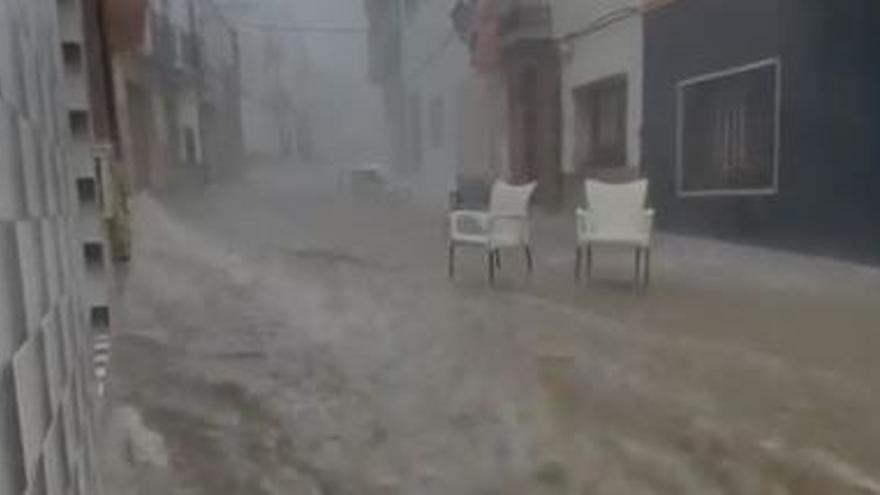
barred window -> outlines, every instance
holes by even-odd
[[[679,194],[767,194],[776,191],[778,94],[778,62],[769,61],[687,81],[679,85]]]

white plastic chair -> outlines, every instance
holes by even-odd
[[[458,245],[468,245],[481,247],[486,250],[488,266],[488,275],[490,283],[494,283],[495,271],[501,268],[500,250],[504,248],[523,247],[529,273],[533,272],[533,262],[530,244],[530,239],[528,209],[531,196],[536,186],[535,182],[520,186],[516,186],[497,181],[492,188],[488,211],[463,210],[451,211],[449,218],[450,222],[448,264],[449,277],[454,279],[456,249]],[[463,229],[464,222],[472,222],[475,232]]]
[[[585,180],[586,208],[577,208],[576,213],[577,235],[575,278],[580,279],[582,259],[586,258],[587,277],[591,276],[592,264],[592,246],[597,245],[612,245],[626,247],[635,249],[635,282],[647,286],[650,280],[651,249],[653,237],[654,210],[645,208],[648,186],[648,181],[644,179],[624,184],[611,184],[593,180]],[[644,271],[641,267],[644,260]]]

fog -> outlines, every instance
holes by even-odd
[[[0,0],[0,495],[75,493],[81,495],[880,495],[880,194],[880,0]]]
[[[380,90],[367,80],[367,25],[362,2],[354,0],[321,1],[317,0],[228,0],[218,3],[231,23],[236,26],[242,51],[243,111],[245,145],[248,155],[270,160],[275,156],[303,164],[319,163],[331,166],[351,167],[363,163],[388,161],[388,137]],[[289,152],[279,140],[278,133],[288,133],[293,144]]]

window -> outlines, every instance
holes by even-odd
[[[110,323],[110,314],[109,307],[105,306],[92,306],[90,309],[90,322],[93,327],[99,329],[105,329],[109,327]]]
[[[104,264],[104,250],[103,245],[99,242],[86,242],[83,246],[83,251],[85,263],[87,268],[101,268]]]
[[[627,92],[627,79],[625,75],[619,75],[589,84],[574,91],[576,110],[576,123],[577,133],[574,162],[582,168],[598,168],[621,167],[626,166]]]
[[[98,194],[96,184],[94,179],[90,177],[81,177],[76,180],[77,191],[79,200],[82,205],[96,205],[98,202]]]
[[[65,69],[69,72],[76,74],[81,72],[83,60],[81,47],[79,43],[73,42],[64,42],[62,45],[62,55]]]
[[[72,137],[79,139],[88,138],[89,130],[89,119],[88,112],[84,110],[71,110],[68,114],[69,127]]]
[[[432,99],[430,109],[431,141],[432,147],[438,148],[443,146],[445,138],[445,113],[444,100],[440,95]]]
[[[771,60],[685,81],[679,85],[678,187],[680,195],[733,194],[770,194],[776,191],[777,170],[779,63]]]

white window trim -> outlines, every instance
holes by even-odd
[[[779,194],[779,172],[781,128],[782,76],[782,66],[781,61],[777,56],[763,60],[719,71],[712,72],[681,80],[677,85],[676,145],[676,195],[680,198],[722,196],[766,196]],[[683,153],[684,131],[684,91],[688,86],[762,68],[769,66],[775,67],[775,98],[773,170],[772,186],[766,188],[744,189],[715,189],[696,191],[684,191]]]

